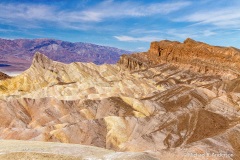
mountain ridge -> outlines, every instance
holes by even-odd
[[[141,67],[140,65],[146,66],[151,66],[158,65],[164,63],[168,63],[182,68],[188,70],[190,70],[197,73],[201,73],[209,75],[220,75],[224,79],[232,79],[237,78],[240,74],[239,69],[240,71],[240,62],[239,64],[240,56],[240,50],[232,47],[226,47],[212,46],[202,42],[198,42],[188,38],[183,43],[175,41],[164,40],[159,42],[156,41],[151,43],[150,47],[148,51],[137,54],[123,55],[120,59],[119,63],[128,63],[132,70],[136,67]]]
[[[70,42],[52,39],[20,39],[12,40],[0,39],[0,61],[3,61],[11,66],[7,67],[2,67],[1,70],[14,71],[23,71],[30,67],[32,59],[35,53],[36,52],[40,52],[46,55],[50,58],[54,60],[66,63],[77,62],[75,61],[84,62],[92,62],[98,64],[108,63],[111,64],[116,63],[119,59],[120,55],[124,53],[129,53],[131,52],[112,47],[98,45],[89,43],[77,42],[74,43]]]

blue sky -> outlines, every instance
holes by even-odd
[[[145,0],[76,0],[0,0],[0,37],[9,39],[30,38],[51,38],[75,42],[87,42],[102,45],[111,46],[133,51],[147,51],[151,41],[159,41],[164,39],[182,41],[188,37],[214,45],[229,46],[240,48],[240,0]]]

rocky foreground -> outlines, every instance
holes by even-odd
[[[65,64],[51,60],[39,52],[35,54],[31,67],[20,75],[0,81],[0,117],[1,121],[0,128],[0,139],[9,139],[71,143],[94,146],[125,153],[129,152],[144,153],[136,159],[145,159],[146,154],[149,159],[240,159],[240,93],[240,65],[239,61],[240,53],[238,49],[211,46],[201,42],[188,39],[184,43],[167,41],[153,42],[148,52],[127,55],[123,55],[117,65],[104,64],[99,66],[92,63],[77,63]]]

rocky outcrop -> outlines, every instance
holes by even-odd
[[[223,47],[213,46],[200,42],[195,41],[189,38],[182,43],[173,41],[166,40],[158,42],[152,42],[149,51],[148,57],[150,61],[154,61],[156,63],[160,63],[165,62],[172,63],[179,66],[183,68],[188,68],[193,71],[198,72],[205,74],[217,75],[221,75],[225,78],[233,79],[240,75],[239,68],[240,70],[240,62],[239,64],[240,56],[240,50],[232,47]]]
[[[137,52],[136,54],[126,55],[126,54],[121,56],[119,62],[118,60],[118,64],[124,68],[126,68],[132,71],[133,70],[137,70],[144,69],[148,68],[148,67],[150,64],[146,62],[146,58],[145,60],[142,53],[141,55],[141,59],[140,60],[139,55]]]
[[[0,80],[3,80],[9,78],[11,77],[6,74],[1,72],[0,73]]]

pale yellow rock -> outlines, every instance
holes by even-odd
[[[134,109],[140,113],[142,114],[140,115],[149,116],[150,116],[150,112],[147,107],[147,106],[144,105],[143,102],[142,102],[138,100],[133,98],[127,97],[122,96],[121,98],[122,98],[124,102],[125,102],[131,106],[134,108],[132,109]]]
[[[122,143],[126,142],[128,138],[127,131],[127,127],[124,120],[120,117],[112,116],[104,118],[104,119],[106,123],[108,132],[107,137],[107,143],[108,143],[114,148],[118,148]]]

